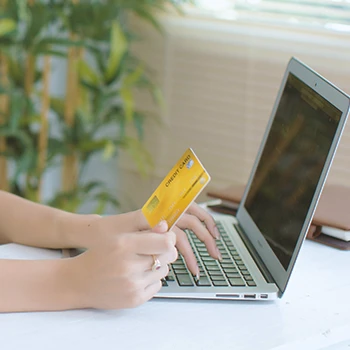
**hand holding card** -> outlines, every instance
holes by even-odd
[[[197,197],[210,181],[210,176],[201,163],[191,148],[189,148],[170,171],[142,208],[142,211],[150,226],[153,227],[158,224],[161,220],[166,220],[170,231],[176,223],[187,209]]]

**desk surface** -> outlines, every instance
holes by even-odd
[[[350,253],[340,251],[311,242],[305,241],[284,297],[276,302],[228,301],[217,302],[209,301],[166,301],[154,300],[136,309],[116,311],[81,310],[64,312],[0,314],[0,348],[5,350],[20,349],[32,350],[93,349],[150,349],[154,350],[181,349],[252,349],[256,350],[275,349],[281,350],[294,349],[327,349],[331,350],[350,349],[350,276],[349,271]],[[12,245],[0,246],[0,258],[57,258],[59,253]]]

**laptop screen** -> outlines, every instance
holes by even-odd
[[[283,266],[287,271],[289,265],[312,200],[335,134],[342,112],[327,101],[295,76],[290,73],[283,91],[279,105],[257,169],[245,202],[246,209]]]

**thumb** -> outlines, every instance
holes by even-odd
[[[153,232],[158,233],[164,233],[168,231],[168,225],[166,221],[164,220],[160,221],[152,230]]]

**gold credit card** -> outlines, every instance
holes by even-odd
[[[142,208],[142,211],[150,226],[153,227],[163,220],[167,221],[170,231],[181,216],[210,181],[210,176],[194,153],[192,149],[189,148],[170,171]]]

